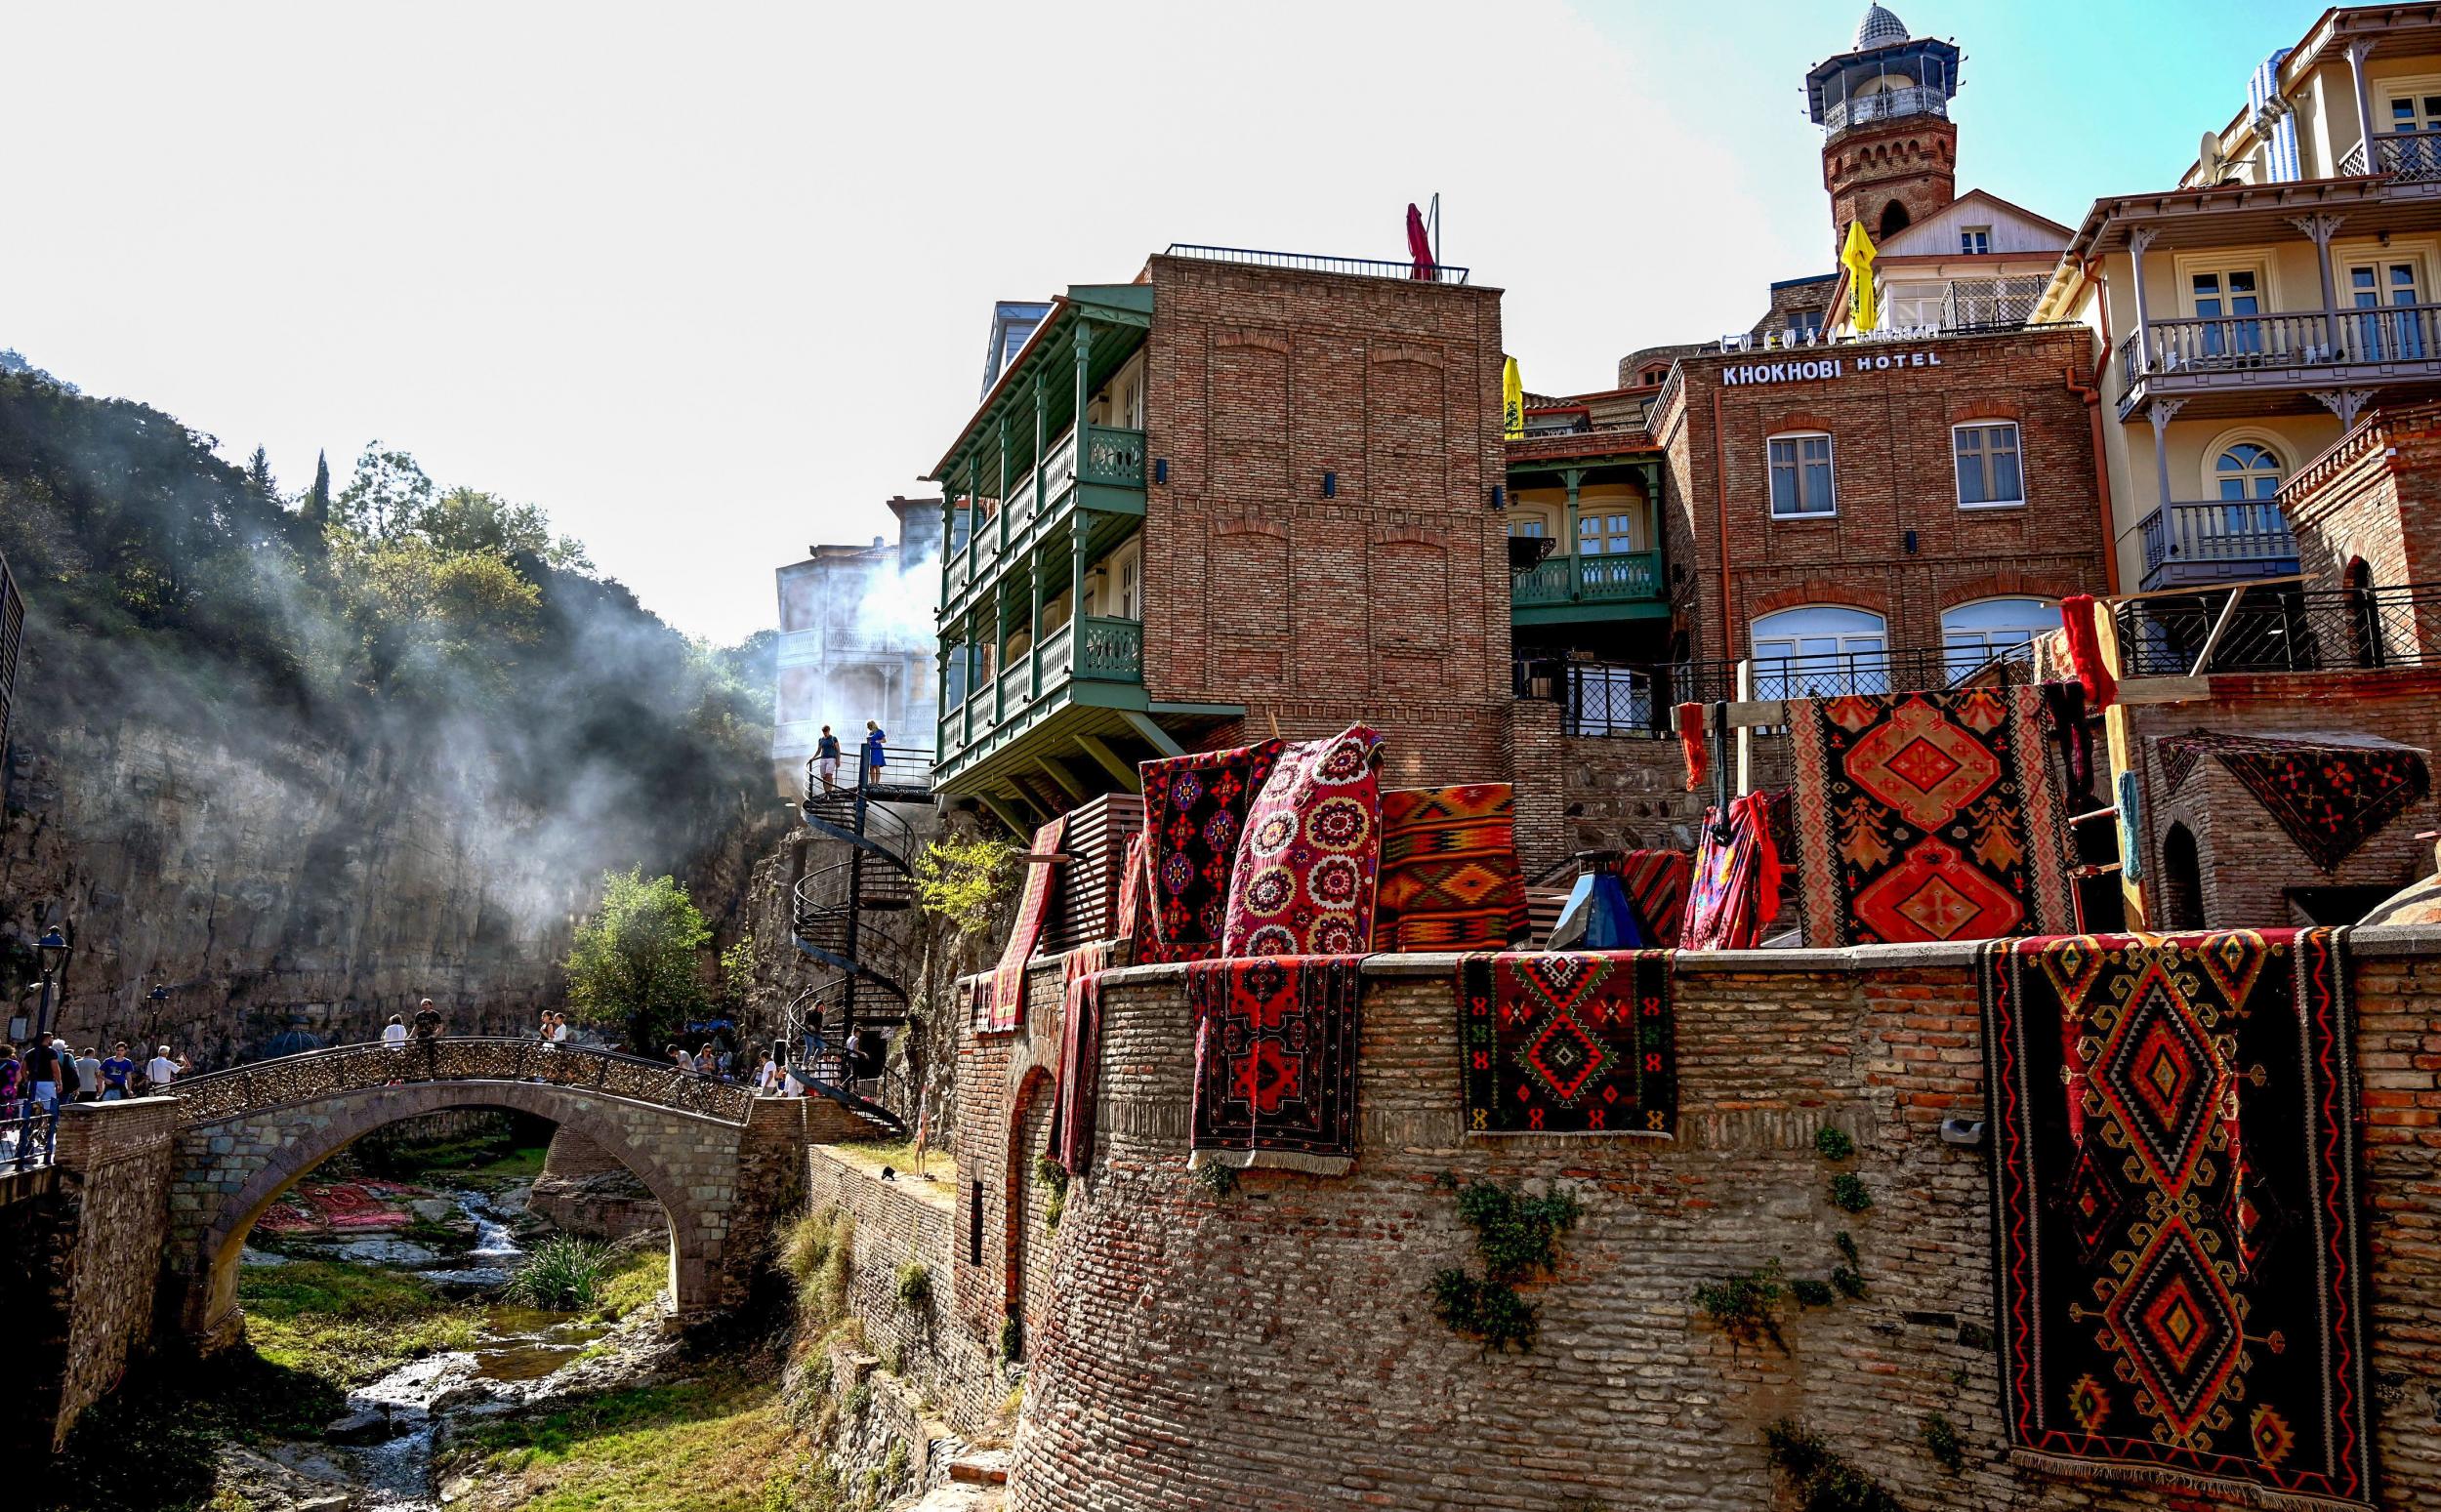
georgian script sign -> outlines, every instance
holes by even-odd
[[[1937,350],[1914,350],[1844,354],[1727,365],[1720,371],[1723,387],[1837,379],[1903,368],[1941,367]]]

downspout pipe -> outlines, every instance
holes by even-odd
[[[2115,598],[2120,592],[2115,512],[2110,488],[2099,385],[2112,351],[2107,292],[2097,302],[2101,349],[2089,378],[2081,381],[2074,363],[2064,370],[2066,388],[2085,403],[2089,411],[2094,476],[2103,546],[2107,593]],[[2095,284],[2095,270],[2102,260],[2098,257],[2079,260],[2079,296]]]
[[[1721,390],[1717,380],[1712,399],[1712,424],[1716,463],[1715,486],[1720,556],[1720,593],[1721,659],[1735,660],[1734,611],[1732,586],[1732,554],[1725,470],[1725,453],[1721,428]]]

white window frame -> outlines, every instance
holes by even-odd
[[[2007,419],[1983,419],[1958,422],[1952,426],[1952,478],[1961,510],[2021,509],[2027,506],[2027,475],[2023,427],[2018,421]],[[2018,496],[2013,499],[1971,502],[1965,500],[1959,476],[1960,432],[1968,429],[1989,429],[2006,426],[2013,432],[2018,477]],[[1990,451],[1982,452],[1988,482]]]
[[[2265,319],[2291,310],[2279,283],[2277,264],[2256,252],[2180,254],[2172,260],[2178,312],[2182,318],[2197,319],[2245,320]],[[2225,304],[2230,297],[2225,279],[2230,272],[2251,272],[2255,274],[2258,308],[2255,314],[2206,316],[2198,314],[2193,281],[2198,274],[2221,275],[2220,298]]]
[[[1953,679],[1974,669],[1996,655],[2010,650],[2057,628],[2057,602],[2038,593],[1997,594],[1949,606],[1940,611],[1939,622],[1945,667]],[[2027,624],[1994,630],[1976,626],[1952,627],[1952,618],[1967,611],[2003,603],[2035,605],[2038,611]],[[1969,657],[1967,648],[1952,645],[1951,636],[1977,636],[1979,643]],[[2024,637],[1994,646],[1991,636],[2006,632],[2023,632]]]
[[[1960,233],[1961,242],[1960,249],[1961,255],[1971,256],[1985,256],[1991,253],[1991,236],[1993,227],[1989,225],[1961,226]],[[1978,237],[1982,241],[1980,247],[1974,244]]]
[[[1807,429],[1772,433],[1765,438],[1766,454],[1766,514],[1775,521],[1835,518],[1839,514],[1836,441],[1828,430]],[[1825,510],[1801,510],[1785,513],[1778,511],[1772,496],[1772,473],[1775,466],[1770,449],[1779,442],[1799,443],[1817,438],[1824,440],[1826,452],[1824,465],[1829,474],[1829,508]],[[1804,475],[1807,465],[1800,444],[1795,461],[1795,500],[1801,506],[1804,501]]]

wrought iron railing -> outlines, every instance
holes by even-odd
[[[58,1113],[55,1108],[47,1108],[32,1098],[0,1104],[0,1173],[22,1172],[51,1165],[55,1154]]]
[[[1518,698],[1554,702],[1562,706],[1562,734],[1577,737],[1624,737],[1656,738],[1668,735],[1668,704],[1656,695],[1656,669],[1645,666],[1521,657],[1513,663],[1513,691]]]
[[[1772,701],[1935,690],[1977,683],[2019,684],[2032,679],[2031,646],[2020,644],[1999,650],[1954,647],[1913,648],[1753,659],[1746,692],[1738,692],[1736,660],[1676,663],[1668,669],[1668,697],[1672,702]]]
[[[2197,373],[2242,373],[2260,369],[2346,363],[2382,363],[2441,358],[2441,304],[2417,304],[2329,313],[2273,313],[2222,317],[2151,320],[2146,330],[2124,340],[2118,352],[2124,381],[2131,387],[2144,379]]]
[[[1202,245],[1174,243],[1167,248],[1167,256],[1245,265],[1391,279],[1406,279],[1464,285],[1470,275],[1470,268],[1444,264],[1431,265],[1428,279],[1409,263]]]
[[[2150,574],[2171,563],[2249,565],[2261,567],[2263,576],[2295,570],[2299,549],[2288,520],[2278,504],[2270,500],[2173,503],[2147,515],[2140,526],[2146,572]]]
[[[751,1089],[683,1071],[674,1065],[624,1053],[567,1045],[545,1046],[534,1040],[448,1037],[410,1041],[395,1046],[377,1043],[340,1046],[272,1059],[179,1081],[172,1085],[181,1126],[216,1124],[259,1112],[393,1084],[443,1082],[539,1083],[656,1105],[700,1117],[740,1124],[748,1118]]]
[[[1655,552],[1552,556],[1512,577],[1512,607],[1528,607],[1652,600],[1664,596],[1660,553]]]
[[[2127,600],[2116,611],[2123,675],[2183,675],[2200,673],[2295,672],[2418,668],[2441,665],[2441,585],[2413,585],[2358,590],[2311,590],[2298,585],[2268,586]],[[2230,606],[2231,592],[2241,594],[2233,611]]]
[[[1902,86],[1851,98],[1827,105],[1822,121],[1827,133],[1835,133],[1852,127],[1908,116],[1924,115],[1946,118],[1948,98],[1942,89],[1926,86]]]

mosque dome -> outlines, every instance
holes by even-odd
[[[1869,6],[1859,26],[1854,50],[1862,52],[1909,40],[1911,35],[1905,24],[1890,11],[1878,3]]]

